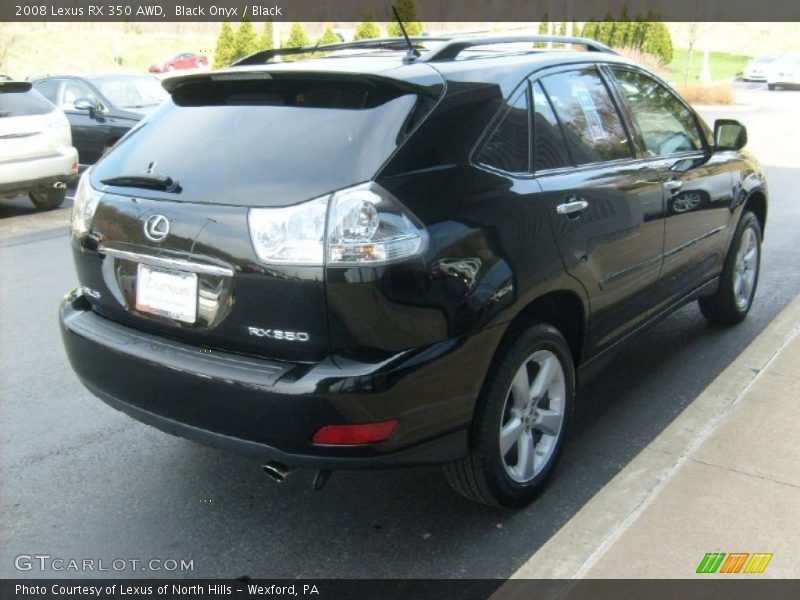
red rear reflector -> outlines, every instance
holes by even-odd
[[[76,162],[71,165],[71,170],[74,171],[78,171],[79,167],[79,164]]]
[[[381,442],[387,439],[397,427],[399,420],[394,419],[386,421],[351,425],[331,425],[322,427],[313,435],[312,440],[313,444],[334,445],[357,445]]]

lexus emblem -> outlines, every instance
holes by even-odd
[[[163,241],[167,236],[169,232],[170,226],[169,220],[162,215],[151,215],[146,221],[144,225],[144,233],[147,238],[152,241],[157,242]]]

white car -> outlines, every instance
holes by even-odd
[[[78,154],[72,143],[70,126],[65,114],[33,89],[30,82],[0,81],[0,198],[14,197],[21,194],[27,194],[38,209],[52,209],[62,204],[66,195],[67,184],[78,175]]]
[[[800,54],[793,54],[783,56],[770,65],[767,78],[768,90],[774,90],[778,87],[783,87],[788,88],[800,86]]]
[[[744,81],[748,81],[763,82],[767,81],[767,77],[770,66],[772,64],[779,58],[779,54],[762,54],[753,59],[745,68],[742,77]]]

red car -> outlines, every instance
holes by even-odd
[[[150,66],[149,71],[153,73],[161,73],[185,69],[203,68],[208,66],[208,58],[203,55],[190,52],[185,52],[156,63]]]

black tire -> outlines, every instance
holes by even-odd
[[[523,506],[534,500],[544,487],[559,459],[574,405],[575,383],[574,365],[571,352],[564,338],[558,330],[544,323],[536,323],[522,334],[512,343],[501,349],[492,371],[488,375],[481,395],[477,403],[470,433],[470,446],[467,457],[460,461],[444,466],[445,477],[456,492],[469,499],[484,504],[513,508]],[[563,372],[564,391],[563,418],[548,458],[540,470],[528,481],[520,483],[510,476],[500,451],[500,431],[507,408],[506,402],[511,400],[511,384],[518,371],[534,353],[544,349],[556,357]]]
[[[37,209],[44,210],[52,210],[62,205],[66,197],[66,188],[62,189],[52,188],[46,188],[29,192],[29,198]]]
[[[757,287],[760,270],[761,246],[761,226],[755,214],[746,210],[742,215],[731,242],[720,279],[718,291],[714,295],[700,299],[699,303],[702,314],[709,320],[716,323],[727,325],[737,324],[744,320],[752,307],[753,298]],[[755,276],[745,304],[737,302],[736,285],[739,252],[748,229],[755,235],[755,241],[757,252],[755,263]]]

